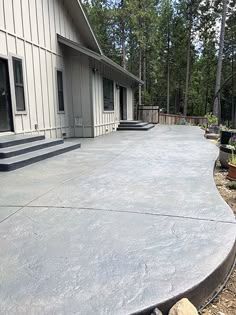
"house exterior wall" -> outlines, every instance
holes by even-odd
[[[0,0],[0,57],[8,60],[14,129],[14,133],[44,133],[47,138],[62,137],[65,133],[67,137],[90,137],[102,135],[116,130],[119,123],[119,91],[115,86],[120,84],[127,88],[128,120],[133,118],[133,107],[132,82],[125,76],[108,66],[105,66],[89,57],[78,52],[74,54],[62,45],[58,44],[57,34],[81,45],[86,46],[78,29],[62,0]],[[23,63],[23,71],[25,102],[26,109],[23,113],[16,110],[16,104],[13,71],[12,57],[20,58]],[[103,76],[114,80],[115,109],[111,112],[103,112]],[[56,71],[60,69],[63,73],[64,99],[65,112],[59,112],[58,105]],[[93,73],[94,66],[99,69],[98,73]]]
[[[65,61],[57,41],[57,33],[65,37],[78,43],[83,44],[78,31],[66,8],[61,0],[39,0],[35,1],[23,0],[0,0],[0,57],[8,58],[11,90],[14,130],[16,133],[37,132],[43,132],[49,137],[60,137],[64,132],[69,136],[73,135],[74,131],[73,125],[68,113],[71,106],[68,96],[67,89],[64,90],[65,113],[59,113],[58,110],[56,80],[56,69],[62,69],[64,86],[67,80],[65,68]],[[23,60],[23,65],[24,87],[26,108],[26,112],[17,112],[16,107],[12,61],[12,56],[17,56]]]
[[[133,117],[133,95],[132,82],[128,80],[121,74],[111,68],[111,67],[103,65],[95,61],[91,60],[91,69],[95,69],[97,70],[92,76],[92,86],[93,108],[94,134],[95,137],[109,133],[115,131],[119,124],[120,120],[120,96],[119,85],[121,85],[127,89],[127,119],[132,121]],[[103,77],[113,80],[114,84],[114,111],[104,111],[103,94]]]
[[[72,104],[70,112],[70,118],[72,115],[71,123],[74,127],[74,137],[93,137],[93,131],[92,108],[91,80],[91,73],[89,63],[89,59],[86,55],[79,54],[76,56],[68,56],[64,59],[68,60],[68,66],[65,68],[70,72],[67,76],[68,80],[68,85],[67,89],[70,99],[69,103]]]

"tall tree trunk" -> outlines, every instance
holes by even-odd
[[[221,120],[221,110],[220,97],[219,92],[221,84],[222,68],[223,53],[224,47],[225,26],[226,22],[226,17],[228,2],[228,0],[223,0],[223,9],[221,25],[220,39],[219,48],[218,60],[217,69],[216,79],[215,92],[215,96],[213,110],[213,114],[218,117],[218,124],[220,124]]]
[[[209,88],[209,82],[210,72],[209,61],[207,57],[207,76],[206,87],[205,102],[205,107],[204,112],[205,116],[207,114],[208,104]]]
[[[142,80],[142,50],[140,46],[139,49],[139,79]],[[139,84],[139,105],[142,105],[142,84]]]
[[[171,113],[170,112],[170,69],[169,60],[168,62],[167,77],[167,114]]]
[[[177,85],[175,82],[175,88],[174,103],[174,114],[177,114]]]
[[[142,50],[140,46],[139,49],[139,80],[142,80]],[[139,84],[138,89],[138,104],[139,106],[142,105],[142,84]]]
[[[146,92],[147,88],[147,69],[146,64],[147,66],[146,56],[146,52],[144,49],[143,54],[143,74],[144,88],[144,92]]]
[[[231,66],[232,72],[232,119],[231,117],[232,121],[232,128],[236,128],[236,110],[235,105],[234,88],[235,83],[234,80],[234,52],[235,54],[234,45],[234,35],[232,39],[232,68]]]
[[[122,66],[125,70],[126,68],[126,45],[125,28],[123,24],[122,26],[122,39],[121,37],[122,45]]]
[[[121,40],[122,54],[122,58],[121,63],[123,68],[126,69],[126,40],[125,27],[125,23],[123,15],[121,13],[120,18],[121,35]],[[125,5],[124,0],[121,0],[120,5],[120,10],[123,10]]]
[[[191,50],[191,44],[192,26],[192,6],[192,2],[190,3],[189,12],[189,16],[190,14],[189,21],[188,39],[187,48],[187,60],[186,77],[185,91],[184,108],[184,115],[187,115],[188,105],[188,98],[189,88],[190,72],[190,68]]]
[[[171,113],[170,112],[170,12],[168,12],[168,32],[167,37],[168,35],[167,42],[167,114]],[[169,8],[169,1],[168,3],[168,10]]]

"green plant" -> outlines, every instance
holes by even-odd
[[[233,165],[236,165],[236,154],[235,156],[234,151],[232,148],[232,152],[231,155],[229,159],[229,163]]]
[[[227,131],[228,130],[227,126],[223,125],[220,125],[220,131]]]
[[[181,118],[179,122],[179,125],[188,125],[188,124],[185,118]]]
[[[233,149],[231,150],[236,149],[236,135],[234,135],[230,138],[229,143],[229,144],[232,148]]]
[[[227,186],[228,188],[232,190],[236,190],[236,181],[234,181],[227,184]]]
[[[218,118],[211,113],[207,113],[204,117],[208,119],[208,123],[209,125],[213,125],[218,124]]]

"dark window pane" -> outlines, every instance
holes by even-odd
[[[18,59],[13,58],[13,65],[14,75],[15,89],[16,103],[16,107],[17,111],[25,111],[25,106],[24,87],[23,78],[22,61]]]
[[[109,80],[110,79],[103,78],[103,87],[104,105],[104,111],[113,111],[114,109],[114,86],[113,81]]]
[[[22,62],[20,60],[14,59],[13,61],[14,65],[14,69],[15,83],[22,84],[23,84],[23,80],[22,67]]]
[[[63,92],[58,92],[59,107],[59,111],[64,111],[64,103]]]
[[[64,101],[63,86],[63,82],[62,71],[57,71],[57,81],[58,95],[58,99],[59,111],[64,111]]]
[[[17,102],[17,110],[20,111],[24,111],[25,109],[24,91],[23,87],[17,87],[16,85],[15,90]]]

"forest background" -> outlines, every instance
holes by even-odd
[[[216,113],[226,125],[236,125],[236,7],[235,0],[180,0],[82,0],[83,4],[87,12],[89,19],[105,55],[143,80],[144,84],[136,89],[135,100],[136,104],[157,105],[166,113],[176,114],[180,113],[189,115],[202,116],[211,112],[216,112],[214,105],[216,93],[216,87],[217,65],[219,68],[219,56],[220,40],[222,40],[222,21],[225,12],[225,32],[223,40],[222,67],[220,71],[220,90],[218,94],[220,101],[220,113]]]

